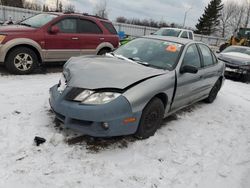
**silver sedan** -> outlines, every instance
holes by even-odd
[[[219,61],[207,45],[187,39],[181,39],[172,37],[154,36],[147,36],[133,40],[115,51],[104,56],[95,56],[75,57],[70,59],[65,65],[59,84],[54,85],[50,90],[50,104],[57,118],[64,122],[65,127],[79,131],[87,135],[98,137],[106,137],[135,134],[138,138],[147,138],[153,135],[161,123],[163,118],[175,112],[180,109],[199,101],[204,100],[210,104],[214,101],[221,87],[224,80],[224,63]]]

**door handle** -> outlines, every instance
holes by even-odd
[[[78,40],[80,38],[76,37],[72,37],[72,40]]]
[[[100,38],[100,40],[104,40],[106,38]]]

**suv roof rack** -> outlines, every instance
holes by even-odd
[[[101,17],[97,15],[93,15],[86,13],[82,13],[82,15],[87,16],[95,17],[100,19],[107,20],[109,19],[102,17]]]

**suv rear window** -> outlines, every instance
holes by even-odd
[[[80,19],[79,22],[79,32],[82,33],[86,33],[99,34],[103,33],[102,31],[97,24],[89,20],[84,19]]]
[[[117,35],[117,31],[116,30],[112,24],[107,22],[101,21],[101,22],[106,29],[111,33]]]

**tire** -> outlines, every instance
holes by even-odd
[[[221,80],[218,80],[213,87],[210,92],[208,97],[204,100],[206,103],[213,103],[216,98],[219,91],[221,87]]]
[[[246,83],[250,82],[250,72],[245,73],[247,74],[242,75],[242,77],[241,77],[243,82],[247,82]]]
[[[34,69],[38,66],[38,58],[36,54],[32,49],[24,47],[19,47],[10,51],[7,56],[5,64],[7,69],[12,73],[15,74],[19,74],[21,75],[28,74],[32,73]]]
[[[100,50],[97,55],[105,55],[107,53],[111,52],[111,49],[105,48],[104,48]]]
[[[149,137],[154,135],[156,131],[159,127],[160,126],[163,119],[165,109],[164,108],[163,102],[158,98],[154,98],[147,104],[142,113],[142,115],[140,121],[139,126],[135,135],[137,138],[144,139],[149,138]]]

